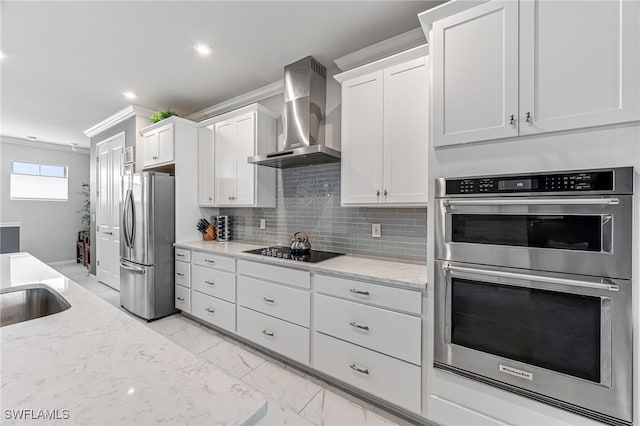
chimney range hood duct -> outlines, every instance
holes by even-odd
[[[248,162],[254,164],[277,168],[287,168],[340,161],[340,152],[325,146],[325,134],[324,130],[326,95],[326,68],[312,57],[309,56],[285,67],[284,72],[284,104],[283,119],[284,139],[279,144],[277,152],[249,157]]]

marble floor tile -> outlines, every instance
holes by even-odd
[[[224,342],[221,336],[210,330],[196,325],[186,324],[184,327],[167,336],[168,339],[188,350],[194,353],[199,354],[208,350]]]
[[[175,314],[170,316],[159,319],[148,323],[148,326],[157,332],[163,335],[168,336],[174,333],[187,327],[198,326],[194,322],[189,320],[180,314]]]
[[[245,382],[254,387],[264,394],[270,397],[280,404],[297,412],[301,411],[321,389],[321,387],[304,378],[290,372],[269,362],[265,363],[241,379]]]
[[[254,353],[248,351],[225,340],[221,340],[220,343],[213,347],[200,353],[201,356],[233,376],[237,378],[241,378],[260,366],[266,361]]]
[[[315,425],[292,410],[279,404],[271,398],[266,397],[268,402],[268,410],[266,416],[256,424],[260,426],[279,426],[283,425],[300,426],[311,426]]]
[[[316,425],[321,426],[368,426],[372,425],[389,426],[397,425],[392,422],[372,411],[355,404],[348,400],[339,396],[328,390],[322,389],[304,409],[299,413],[304,417]]]

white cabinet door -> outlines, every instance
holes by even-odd
[[[200,206],[214,206],[214,142],[212,126],[199,128],[198,145],[198,201]]]
[[[640,65],[639,61],[640,39],[640,6],[638,2],[621,0],[599,1],[528,1],[520,1],[520,133],[525,134],[594,126],[640,119]]]
[[[142,136],[143,144],[143,167],[146,167],[156,162],[158,155],[158,134],[155,130],[151,132],[147,133]]]
[[[428,83],[427,58],[423,57],[385,69],[384,74],[384,128],[383,163],[383,199],[385,203],[427,203],[427,157],[428,135]]]
[[[159,163],[168,163],[173,162],[174,158],[174,124],[169,124],[157,129],[158,137],[158,152],[156,162]]]
[[[518,117],[518,2],[493,0],[434,23],[432,40],[433,80],[433,128],[434,146],[440,146],[514,136],[518,135],[517,121]],[[564,24],[558,31],[566,31]]]
[[[98,280],[118,290],[120,289],[120,212],[122,201],[122,191],[121,187],[123,167],[123,153],[125,141],[124,132],[115,137],[97,144],[98,158],[98,183],[97,232],[96,271]]]
[[[233,119],[217,123],[214,126],[214,163],[215,187],[214,192],[217,206],[232,205],[232,198],[235,194],[236,182],[235,124]]]
[[[255,201],[254,193],[255,185],[255,170],[256,166],[247,162],[247,158],[254,155],[256,138],[255,129],[255,112],[240,116],[235,120],[236,134],[235,166],[236,172],[236,192],[232,200],[234,205],[240,205],[249,206],[254,205]]]
[[[383,109],[383,72],[379,71],[342,83],[342,172],[341,201],[343,205],[356,204],[374,204],[382,201],[382,179]]]

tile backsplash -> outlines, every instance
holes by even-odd
[[[302,230],[309,234],[312,249],[332,251],[421,262],[426,262],[426,208],[369,208],[340,206],[340,163],[334,163],[277,170],[277,208],[221,208],[219,214],[232,216],[232,239],[275,245],[289,245],[289,239],[294,232]],[[381,223],[381,238],[371,238],[371,223]],[[260,230],[260,219],[266,219],[266,230]]]

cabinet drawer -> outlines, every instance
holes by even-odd
[[[420,413],[421,403],[421,371],[420,367],[386,356],[334,338],[315,332],[313,338],[313,367],[344,382],[356,387],[413,412]]]
[[[175,307],[180,310],[184,312],[190,313],[191,309],[190,293],[190,289],[186,287],[179,285],[175,285]]]
[[[314,299],[315,326],[318,331],[383,353],[412,363],[417,365],[421,365],[421,318],[406,315],[378,308],[342,300],[318,294]]]
[[[191,314],[213,325],[218,326],[231,332],[235,332],[235,304],[192,290],[191,310]]]
[[[196,265],[192,265],[192,288],[200,292],[223,299],[230,302],[235,302],[235,274],[229,273]]]
[[[179,261],[175,261],[175,284],[180,285],[186,287],[191,287],[191,276],[190,271],[191,267],[190,263]]]
[[[305,327],[309,327],[310,321],[310,295],[308,291],[282,286],[243,276],[238,276],[238,304],[266,314],[292,322]]]
[[[283,283],[307,289],[310,288],[310,272],[283,267],[270,265],[242,260],[238,260],[238,273],[264,279]]]
[[[466,425],[483,426],[506,426],[507,424],[498,420],[455,403],[431,394],[429,398],[430,400],[430,419],[440,424],[460,426]]]
[[[238,329],[237,333],[241,336],[275,352],[277,352],[294,360],[305,364],[309,364],[309,330],[282,320],[265,315],[240,306],[238,308]]]
[[[211,253],[201,252],[192,252],[192,263],[207,267],[214,268],[231,272],[235,272],[235,258],[223,256],[216,255]]]
[[[191,260],[191,251],[186,249],[179,248],[175,248],[175,259],[179,261],[188,262],[192,261]]]
[[[416,291],[396,288],[366,282],[316,274],[314,277],[314,288],[318,292],[345,298],[360,302],[420,315],[422,311],[421,307],[422,301],[421,293]]]

